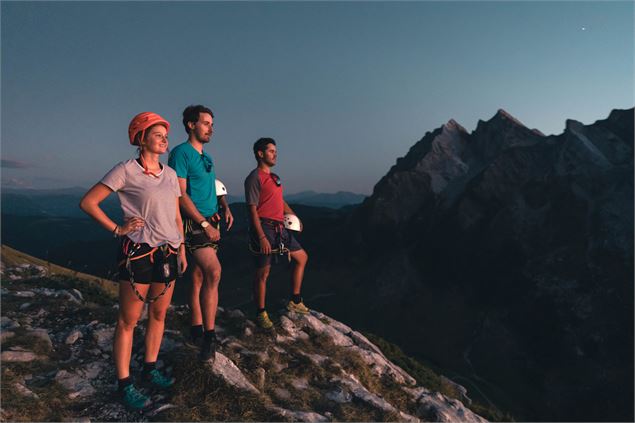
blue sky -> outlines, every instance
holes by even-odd
[[[426,133],[453,118],[469,130],[503,108],[530,127],[548,134],[561,133],[568,117],[587,123],[606,117],[611,109],[634,106],[633,57],[634,47],[633,2],[270,2],[1,2],[2,21],[1,108],[2,185],[44,188],[93,185],[116,163],[136,155],[126,138],[129,119],[140,111],[155,111],[172,122],[171,141],[173,147],[186,139],[179,116],[186,105],[202,103],[214,109],[216,133],[207,149],[215,159],[218,177],[225,182],[231,194],[240,195],[245,177],[255,165],[250,146],[262,135],[278,140],[279,172],[289,193],[310,189],[325,192],[345,190],[368,194],[395,161]]]

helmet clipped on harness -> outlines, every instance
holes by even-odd
[[[223,196],[228,194],[227,190],[225,186],[220,180],[216,179],[215,181],[215,185],[216,195],[219,196]]]
[[[284,225],[286,229],[294,231],[300,232],[302,231],[302,227],[300,219],[295,215],[293,214],[285,214],[284,217]]]

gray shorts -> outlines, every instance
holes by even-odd
[[[291,231],[285,228],[283,222],[277,222],[266,219],[261,219],[261,224],[264,234],[271,245],[273,253],[268,255],[260,253],[260,243],[256,231],[251,228],[249,229],[250,249],[254,258],[254,263],[258,269],[270,265],[273,257],[275,262],[288,262],[287,253],[283,251],[276,252],[275,250],[287,250],[291,252],[297,251],[303,248]]]

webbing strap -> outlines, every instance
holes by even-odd
[[[133,258],[134,253],[142,246],[139,244],[133,243],[128,238],[124,243],[124,252],[127,252],[125,263],[130,277],[129,282],[135,294],[139,300],[145,303],[152,303],[156,301],[165,294],[171,285],[171,280],[165,282],[165,286],[161,293],[160,293],[155,297],[149,297],[144,298],[136,288],[131,262],[150,255],[150,260],[154,265],[154,254],[158,249],[162,249],[164,256],[164,260],[172,254],[178,253],[170,247],[168,243],[160,247],[153,247],[149,252]],[[167,260],[164,265],[168,267]],[[166,279],[169,275],[165,275]],[[169,267],[167,271],[169,273]]]

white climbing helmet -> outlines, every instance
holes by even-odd
[[[225,186],[220,180],[216,179],[215,182],[216,195],[219,196],[223,196],[228,194],[227,190]]]
[[[296,215],[292,214],[285,214],[284,217],[284,224],[285,228],[291,230],[299,232],[301,232],[301,228],[302,228],[300,220]]]

